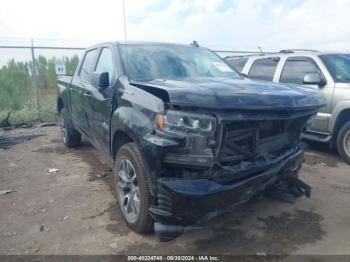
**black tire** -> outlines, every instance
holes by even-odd
[[[153,227],[153,221],[148,211],[149,207],[153,200],[150,191],[149,186],[147,182],[147,177],[149,173],[147,165],[144,160],[140,151],[137,147],[135,143],[127,143],[120,148],[117,154],[115,164],[114,179],[114,183],[116,192],[117,200],[118,205],[121,212],[124,220],[128,226],[133,230],[138,233],[147,233],[151,231]],[[132,166],[136,180],[136,185],[138,188],[138,212],[133,219],[129,219],[127,212],[127,204],[125,204],[125,200],[127,193],[127,188],[122,189],[118,184],[121,180],[119,173],[122,167],[123,163],[127,162],[128,160]],[[128,203],[130,198],[129,197],[127,201]],[[131,199],[135,199],[132,196]],[[131,192],[131,188],[129,192]]]
[[[69,118],[68,117],[67,112],[65,108],[60,109],[59,118],[59,122],[61,139],[64,144],[68,147],[76,147],[80,145],[81,143],[81,134],[75,129],[74,129],[72,124]]]
[[[345,123],[340,130],[337,136],[337,148],[338,152],[341,157],[346,163],[350,165],[350,121],[349,121]]]

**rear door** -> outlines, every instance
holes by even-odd
[[[93,70],[93,74],[100,74],[106,72],[109,74],[109,87],[102,90],[92,85],[91,94],[88,98],[87,109],[86,111],[89,117],[91,131],[91,138],[95,147],[107,155],[109,155],[110,146],[110,122],[113,106],[113,98],[115,91],[115,84],[117,76],[115,51],[112,45],[101,46],[99,50],[99,54],[96,65]]]
[[[303,81],[306,74],[315,73],[320,74],[323,79],[326,83],[326,85],[322,87],[316,86],[310,86],[318,89],[323,93],[327,99],[327,101],[331,101],[333,94],[334,88],[334,84],[325,77],[316,61],[313,58],[304,56],[291,56],[286,59],[281,72],[279,79],[279,83],[290,83],[300,85],[304,85]],[[324,133],[328,133],[328,126],[331,114],[331,103],[327,103],[326,107],[322,107],[317,115],[313,120],[309,131]]]
[[[88,116],[86,113],[87,100],[89,95],[91,95],[91,79],[98,52],[98,48],[94,48],[86,51],[83,60],[79,69],[76,74],[73,78],[70,91],[71,97],[72,119],[75,126],[78,130],[86,136],[89,137],[88,132],[89,134]]]

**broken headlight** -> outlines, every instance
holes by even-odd
[[[157,116],[156,122],[159,129],[171,131],[190,132],[194,132],[211,133],[215,131],[215,118],[209,115],[176,111],[168,110],[165,115],[159,114]]]

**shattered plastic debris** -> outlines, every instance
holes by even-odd
[[[8,165],[8,167],[15,167],[17,165],[13,162],[10,162]]]
[[[102,174],[97,174],[96,177],[98,178],[102,178],[107,176],[110,175],[112,170],[110,169],[104,169]]]
[[[112,249],[118,249],[118,243],[116,242],[114,242],[109,245]]]
[[[48,175],[52,175],[58,172],[60,170],[56,168],[49,168],[48,171]]]
[[[0,193],[0,195],[4,195],[14,192],[11,190],[1,190]]]
[[[15,236],[16,234],[16,232],[10,231],[11,232],[7,232],[3,233],[3,236],[8,237]]]

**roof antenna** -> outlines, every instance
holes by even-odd
[[[190,45],[194,46],[192,47],[197,47],[198,49],[199,45],[197,42],[198,41],[193,40],[193,41]]]
[[[125,44],[126,56],[126,66],[127,68],[126,69],[129,82],[130,80],[129,71],[129,67],[128,50],[127,38],[126,25],[126,19],[125,4],[125,0],[123,0],[123,13],[124,29]]]

